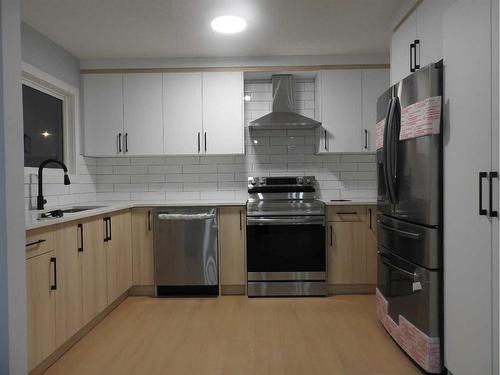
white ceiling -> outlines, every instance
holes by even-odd
[[[390,18],[403,0],[62,0],[22,0],[22,18],[27,23],[80,59],[206,57],[299,55],[323,55],[384,53],[389,51],[390,29]],[[248,27],[243,33],[230,35],[219,34],[211,30],[210,22],[213,17],[225,14],[240,15],[248,21]]]

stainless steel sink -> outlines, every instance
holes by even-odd
[[[74,207],[73,207],[65,209],[62,210],[63,213],[76,213],[89,210],[101,208],[106,206],[76,206]]]

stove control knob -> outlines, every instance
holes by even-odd
[[[297,184],[303,184],[303,178],[301,177],[297,177]]]
[[[260,179],[261,185],[266,185],[266,178],[262,178]]]
[[[258,179],[254,178],[253,177],[250,181],[250,183],[253,187],[254,186],[258,183]]]
[[[305,183],[308,185],[312,185],[313,184],[313,180],[312,179],[308,177],[308,178],[305,179]]]

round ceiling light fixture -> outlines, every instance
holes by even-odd
[[[225,15],[227,16],[220,16],[213,19],[211,23],[211,27],[216,31],[221,33],[230,34],[237,33],[242,31],[246,28],[247,24],[243,18],[235,16]]]

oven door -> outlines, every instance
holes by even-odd
[[[388,303],[388,314],[395,323],[399,324],[399,317],[402,316],[428,337],[439,337],[441,332],[442,310],[442,271],[438,270],[434,271],[426,269],[405,260],[379,245],[378,254],[378,289]]]
[[[326,276],[325,221],[324,216],[269,216],[265,217],[247,217],[247,268],[249,281],[266,280],[325,280]]]

